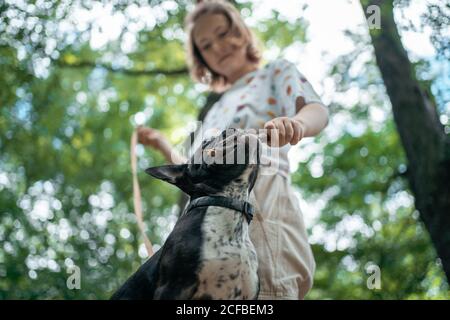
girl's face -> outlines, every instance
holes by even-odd
[[[241,44],[243,42],[238,40],[230,34],[230,24],[227,19],[223,14],[207,14],[197,19],[193,34],[194,42],[209,67],[217,73],[224,76],[228,79],[235,79],[237,74],[247,67],[248,61],[246,55],[246,46]]]

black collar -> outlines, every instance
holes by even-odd
[[[248,202],[222,196],[202,196],[191,201],[186,209],[186,213],[196,207],[211,206],[216,206],[223,207],[235,210],[243,213],[247,220],[249,224],[253,218],[253,214],[254,210],[252,205]]]

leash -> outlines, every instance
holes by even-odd
[[[186,213],[193,209],[197,207],[212,206],[216,206],[223,207],[235,210],[242,213],[246,218],[249,224],[253,218],[254,212],[253,206],[249,202],[235,199],[233,198],[229,198],[222,196],[202,196],[191,201],[186,209]]]
[[[144,243],[149,257],[153,255],[152,243],[150,241],[145,232],[145,226],[143,220],[141,194],[137,174],[137,158],[136,154],[137,136],[137,128],[133,133],[131,139],[131,147],[130,151],[131,165],[133,181],[133,197],[134,209],[138,226],[142,235],[144,239]]]

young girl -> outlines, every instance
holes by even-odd
[[[270,148],[278,148],[278,157],[269,157],[261,161],[266,164],[261,167],[260,174],[250,195],[250,201],[256,208],[255,218],[250,225],[250,236],[258,254],[260,285],[259,299],[302,299],[312,286],[315,263],[308,241],[302,214],[290,180],[289,165],[287,154],[291,145],[297,144],[302,138],[315,136],[325,128],[328,122],[328,111],[309,83],[293,64],[283,59],[276,60],[259,69],[260,55],[255,45],[254,36],[245,24],[238,11],[230,4],[221,0],[200,2],[186,18],[186,29],[188,37],[187,48],[191,74],[194,80],[208,84],[212,90],[223,93],[219,101],[215,103],[206,116],[202,126],[203,132],[214,130],[218,132],[230,127],[236,127],[244,129],[268,129],[268,140]],[[138,132],[140,142],[160,150],[171,163],[181,163],[188,160],[176,152],[165,137],[157,129],[141,128]],[[197,134],[191,151],[205,135]]]

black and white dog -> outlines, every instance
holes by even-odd
[[[111,299],[256,299],[259,291],[258,264],[256,253],[249,236],[249,224],[253,215],[251,205],[247,202],[249,193],[257,180],[261,143],[256,134],[237,129],[227,129],[220,135],[204,141],[187,164],[155,167],[145,170],[149,174],[177,186],[190,196],[190,201],[163,246],[127,280],[123,286],[113,295]]]

